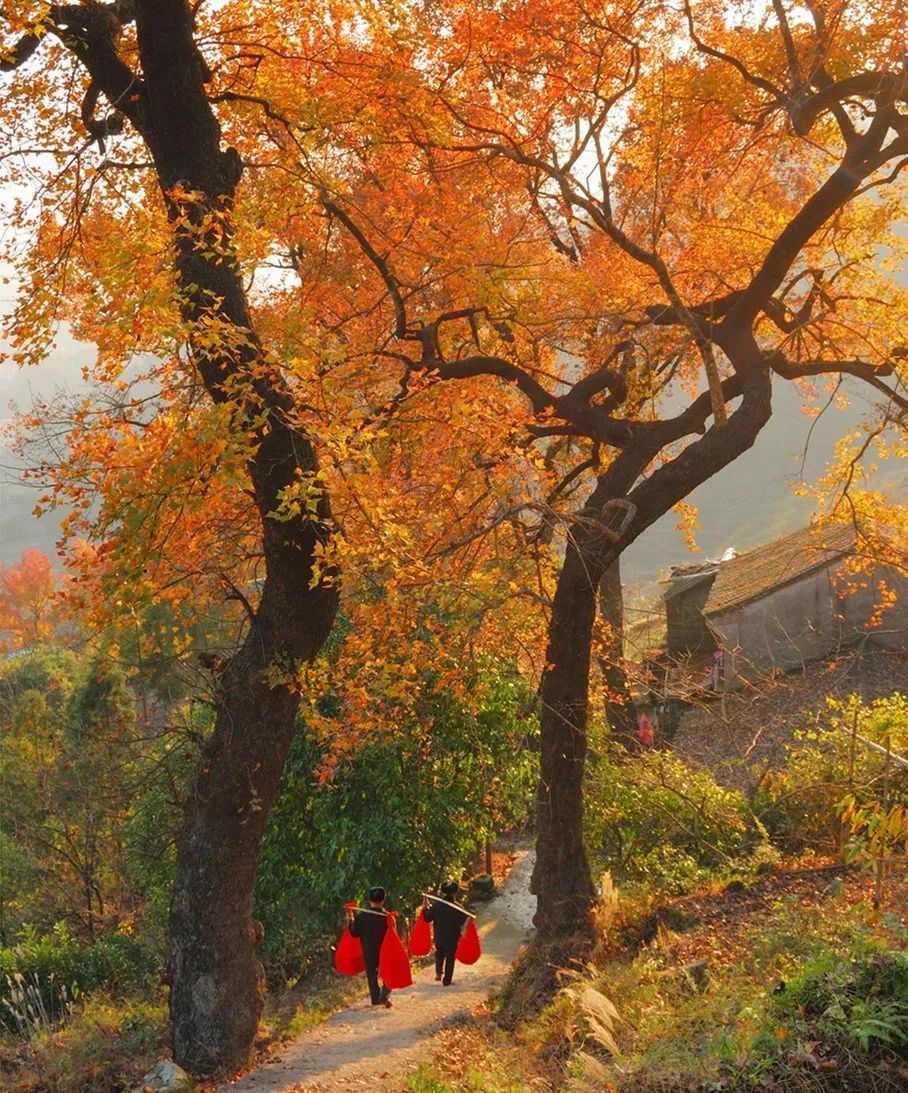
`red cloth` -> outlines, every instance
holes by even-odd
[[[654,733],[649,719],[646,713],[643,713],[639,719],[638,736],[641,742],[646,746],[652,746],[654,743]]]
[[[428,954],[432,946],[432,936],[430,924],[424,918],[422,909],[420,909],[409,937],[408,948],[411,955],[415,957],[422,957]]]
[[[334,961],[336,970],[342,975],[355,975],[361,973],[365,970],[364,959],[360,940],[351,934],[349,927],[345,927],[336,948]]]
[[[462,937],[459,942],[456,952],[456,959],[463,964],[474,964],[481,957],[481,949],[479,937],[476,927],[475,920],[471,918]]]
[[[395,922],[396,912],[388,912],[388,926],[379,954],[379,973],[382,981],[389,990],[400,989],[410,986],[413,982],[409,959],[397,932]]]

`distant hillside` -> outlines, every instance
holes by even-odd
[[[752,449],[696,490],[689,500],[698,507],[701,529],[696,536],[701,558],[722,553],[729,546],[742,551],[808,523],[812,511],[811,500],[795,496],[791,487],[798,480],[814,481],[830,460],[836,442],[848,428],[857,425],[871,408],[856,381],[850,386],[851,404],[847,410],[830,409],[813,423],[801,413],[801,396],[790,382],[776,381],[774,388],[772,417]],[[668,566],[691,558],[682,536],[675,528],[678,519],[671,513],[652,526],[622,557],[622,574],[625,585],[632,587],[657,578]],[[881,464],[873,484],[903,502],[908,501],[908,465],[893,459]],[[803,472],[800,466],[810,434]]]

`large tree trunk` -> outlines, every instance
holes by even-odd
[[[298,701],[285,686],[270,688],[263,675],[269,659],[255,640],[248,640],[222,676],[214,734],[203,751],[202,760],[184,815],[170,917],[170,1004],[174,1059],[194,1073],[232,1072],[247,1063],[262,1011],[265,975],[255,949],[261,940],[250,913],[262,839],[292,738]]]
[[[611,731],[611,739],[628,747],[636,743],[636,717],[624,666],[624,627],[623,594],[621,579],[620,558],[616,558],[604,571],[599,583],[599,615],[609,628],[609,639],[599,659],[599,665],[603,682],[606,720]]]
[[[262,840],[292,740],[299,700],[291,681],[281,682],[268,673],[279,667],[285,672],[318,653],[332,626],[337,606],[337,590],[312,581],[315,546],[325,535],[329,515],[323,498],[319,522],[283,523],[266,516],[278,505],[278,495],[297,469],[315,470],[315,457],[310,444],[275,418],[272,433],[262,442],[250,466],[262,523],[267,572],[261,599],[248,637],[218,679],[215,729],[203,753],[187,803],[178,849],[177,872],[170,911],[170,1004],[174,1060],[195,1074],[230,1073],[248,1062],[264,1002],[264,971],[255,951],[262,938],[250,914]]]
[[[250,451],[248,467],[261,529],[266,574],[248,636],[217,680],[215,730],[203,753],[187,802],[178,848],[177,872],[171,906],[170,1010],[175,1061],[195,1074],[226,1074],[248,1063],[263,1003],[264,973],[255,948],[261,939],[250,914],[261,843],[293,735],[298,699],[294,686],[295,666],[316,656],[332,626],[338,603],[336,583],[314,579],[314,558],[330,532],[330,510],[323,491],[315,515],[280,521],[273,516],[287,490],[318,483],[318,464],[312,442],[295,423],[293,400],[253,330],[231,235],[230,213],[243,165],[234,151],[221,149],[220,130],[205,93],[206,68],[195,47],[190,13],[185,0],[136,0],[136,24],[144,81],[138,125],[151,151],[174,230],[176,276],[196,366],[212,399],[233,406],[236,426],[247,433]]]
[[[291,741],[297,703],[285,687],[270,689],[261,674],[266,662],[249,641],[227,669],[230,679],[222,683],[214,734],[204,750],[201,764],[184,816],[170,916],[170,1004],[174,1059],[193,1073],[232,1072],[248,1061],[264,1001],[264,972],[255,950],[260,941],[250,912],[262,838]]]
[[[590,659],[597,591],[604,572],[617,561],[624,549],[675,503],[750,447],[771,413],[769,370],[752,338],[746,338],[741,353],[750,363],[743,386],[744,400],[723,428],[714,427],[672,460],[645,478],[639,477],[662,443],[648,449],[645,445],[625,449],[601,478],[571,529],[553,603],[546,660],[540,691],[542,700],[537,855],[532,887],[537,896],[536,945],[542,948],[570,937],[591,938],[590,914],[595,897],[583,837],[583,790],[587,740]],[[619,529],[613,529],[610,508],[627,511]]]
[[[291,681],[281,682],[269,674],[279,667],[284,673],[318,653],[332,626],[337,606],[337,589],[312,582],[315,546],[325,535],[329,515],[323,498],[319,522],[283,523],[266,516],[278,505],[278,495],[297,469],[315,470],[315,457],[310,444],[275,418],[273,430],[259,447],[250,468],[262,521],[267,573],[261,597],[248,637],[218,678],[215,731],[203,751],[192,790],[188,796],[178,850],[177,869],[170,914],[170,1005],[174,1059],[196,1074],[229,1073],[248,1063],[264,1000],[264,972],[255,950],[262,938],[250,912],[262,841],[292,739],[299,699]]]
[[[261,599],[247,639],[218,679],[215,729],[203,753],[187,803],[178,851],[177,871],[170,913],[171,973],[170,1005],[174,1059],[193,1073],[230,1073],[248,1062],[263,1004],[264,973],[255,951],[261,939],[250,914],[262,840],[293,736],[299,699],[290,679],[285,683],[269,675],[278,667],[285,673],[317,654],[330,631],[337,608],[336,588],[312,582],[315,545],[324,537],[328,517],[326,500],[322,501],[321,521],[292,526],[266,516],[277,506],[280,489],[291,481],[295,469],[315,467],[312,448],[275,418],[273,431],[261,444],[250,467],[262,521],[267,573]]]
[[[583,840],[583,784],[586,753],[591,639],[596,606],[597,574],[591,573],[574,540],[569,543],[554,598],[545,669],[541,684],[541,740],[536,852],[532,889],[537,894],[537,910],[534,920],[540,940],[545,942],[574,935],[591,936],[590,911],[595,894]]]

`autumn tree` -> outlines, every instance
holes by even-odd
[[[19,563],[13,566],[0,566],[0,630],[9,635],[5,642],[16,649],[35,645],[52,637],[57,619],[54,600],[57,582],[50,559],[40,551],[30,548],[24,550]]]
[[[508,523],[479,537],[487,509],[523,491],[537,473],[534,458],[497,467],[482,451],[505,446],[513,424],[491,404],[481,416],[452,389],[425,397],[420,382],[403,391],[374,344],[385,315],[363,303],[362,276],[324,191],[338,170],[348,181],[367,170],[350,151],[349,133],[373,141],[382,121],[360,111],[331,67],[318,61],[350,13],[294,4],[277,20],[270,5],[219,5],[211,10],[177,3],[42,6],[10,17],[6,68],[13,71],[3,109],[10,154],[3,162],[16,192],[37,197],[17,204],[11,250],[22,285],[10,326],[14,361],[40,362],[61,319],[97,350],[88,397],[40,403],[19,422],[37,441],[32,474],[50,485],[39,506],[69,505],[62,530],[86,540],[70,557],[69,606],[99,627],[118,622],[135,665],[151,654],[189,652],[186,636],[208,604],[222,600],[221,621],[234,621],[238,644],[199,662],[217,717],[189,795],[171,911],[171,1009],[175,1058],[194,1072],[229,1071],[246,1062],[261,1009],[263,984],[250,903],[260,844],[300,704],[323,753],[318,774],[327,780],[366,733],[388,732],[413,711],[427,683],[469,706],[469,675],[539,655],[539,635],[529,636],[552,575],[545,551],[522,550],[523,530]],[[345,574],[344,640],[330,658],[314,659],[335,616],[340,572]],[[62,122],[68,110],[79,118],[75,142]],[[322,715],[328,692],[344,716]]]
[[[181,344],[220,422],[244,438],[239,462],[248,477],[264,562],[261,585],[244,643],[219,671],[216,690],[217,720],[187,800],[171,914],[171,1009],[175,1058],[196,1072],[232,1069],[246,1061],[261,1010],[263,974],[255,952],[256,930],[251,917],[251,897],[261,839],[292,735],[299,694],[287,682],[267,676],[276,663],[297,664],[316,655],[331,627],[337,604],[337,588],[314,574],[314,558],[330,532],[328,497],[317,487],[318,463],[311,439],[296,421],[287,385],[254,328],[235,252],[231,213],[244,165],[236,150],[226,146],[206,87],[212,73],[198,46],[192,8],[185,0],[119,0],[110,3],[26,4],[4,9],[3,71],[12,73],[4,92],[3,129],[18,136],[11,157],[31,148],[65,149],[68,117],[76,116],[83,144],[64,152],[51,179],[67,176],[72,204],[49,209],[40,224],[38,269],[36,296],[25,295],[12,325],[21,356],[41,355],[47,332],[64,306],[59,296],[70,251],[77,246],[87,200],[106,168],[83,162],[87,147],[105,148],[122,133],[125,161],[150,161],[151,168],[133,188],[127,166],[121,209],[135,201],[155,203],[164,211],[172,249],[173,293],[161,306]],[[276,520],[283,492],[303,478],[313,486],[311,509],[297,516]]]
[[[565,4],[459,5],[380,14],[335,63],[367,86],[394,135],[355,148],[374,178],[372,185],[338,186],[325,199],[380,284],[389,335],[378,350],[400,366],[404,387],[413,378],[470,385],[467,399],[503,380],[509,414],[517,396],[524,402],[523,438],[537,442],[556,473],[543,523],[556,524],[564,556],[554,594],[542,682],[542,746],[537,853],[538,939],[542,944],[587,933],[594,892],[583,843],[583,781],[596,596],[603,574],[642,532],[751,447],[771,416],[774,382],[834,394],[856,379],[879,403],[879,425],[897,434],[905,422],[904,290],[890,274],[904,243],[893,230],[903,210],[908,131],[903,63],[904,13],[899,4],[818,3],[802,8],[775,1],[733,14],[713,4]],[[496,268],[493,287],[471,285],[456,257],[447,269],[421,240],[450,233],[473,203],[491,226],[471,237],[472,269]],[[423,180],[427,225],[391,186],[408,148],[407,172]],[[572,506],[552,505],[570,486]],[[836,472],[846,486],[853,478],[846,465]],[[514,515],[500,508],[488,526]]]
[[[507,637],[527,603],[551,610],[547,646],[532,651],[542,675],[543,723],[537,879],[541,942],[587,933],[593,890],[583,846],[582,792],[596,596],[602,576],[641,532],[752,445],[770,415],[773,379],[811,384],[854,375],[902,414],[904,359],[893,320],[905,300],[874,256],[902,244],[889,230],[898,207],[898,169],[908,149],[899,56],[900,7],[843,3],[757,6],[734,23],[714,5],[608,4],[293,5],[198,5],[128,2],[40,6],[9,17],[7,128],[21,135],[5,163],[19,186],[34,184],[31,152],[57,156],[58,169],[36,171],[46,203],[19,207],[19,222],[36,226],[32,251],[18,257],[25,288],[12,325],[20,360],[39,359],[59,317],[100,349],[95,372],[113,395],[73,411],[78,420],[60,473],[81,520],[99,494],[93,565],[136,611],[166,588],[183,612],[203,590],[231,596],[246,637],[239,653],[211,667],[219,719],[190,800],[173,908],[173,1011],[176,1058],[201,1071],[244,1061],[261,1004],[248,899],[261,837],[302,689],[315,716],[326,666],[305,670],[334,618],[338,569],[363,580],[352,663],[344,699],[359,718],[376,693],[399,699],[415,682],[404,650],[388,653],[387,634],[415,633],[414,653],[435,649],[448,600],[464,596]],[[71,95],[96,160],[60,141],[61,121]],[[151,354],[155,397],[130,389],[124,368],[139,353]],[[86,558],[83,596],[97,603],[98,582]],[[326,485],[343,519],[330,538]],[[438,584],[431,611],[416,607],[415,593]],[[456,686],[455,655],[439,678]],[[521,557],[518,573],[500,564],[511,552]]]

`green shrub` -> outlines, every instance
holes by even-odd
[[[803,966],[799,974],[768,998],[759,1024],[741,1058],[725,1066],[726,1080],[722,1087],[751,1088],[761,1085],[777,1089],[881,1090],[894,1092],[904,1088],[905,1062],[908,1058],[908,952],[866,945],[855,960],[855,952],[827,949]]]
[[[706,878],[713,869],[730,865],[742,851],[748,831],[746,802],[740,793],[718,786],[710,771],[692,769],[673,755],[655,750],[621,759],[606,754],[593,764],[588,779],[586,798],[587,847],[594,870],[608,869],[617,881],[646,880],[667,891],[681,891]]]
[[[0,950],[0,1024],[14,1031],[24,1023],[16,1018],[22,1006],[16,996],[24,983],[40,995],[40,1002],[49,1014],[58,1013],[65,1002],[103,986],[118,989],[143,986],[163,966],[162,955],[145,941],[131,935],[115,934],[100,939],[91,946],[78,946],[61,924],[52,935],[27,937],[16,946]]]
[[[872,918],[867,902],[852,906],[833,888],[817,903],[793,896],[740,923],[741,933],[721,927],[709,942],[719,959],[711,962],[708,976],[696,984],[682,969],[671,937],[656,938],[629,961],[626,950],[561,974],[567,986],[541,1014],[518,1027],[517,1036],[537,1058],[555,1059],[572,1080],[552,1087],[593,1092],[608,1089],[630,1093],[652,1093],[669,1090],[771,1090],[781,1093],[828,1090],[850,1093],[902,1093],[908,1069],[908,934],[896,913]],[[604,1007],[600,994],[614,1002],[614,1009]],[[730,951],[736,957],[728,964],[721,958]],[[603,1012],[608,1036],[602,1035]]]
[[[908,804],[908,772],[891,762],[884,780],[885,756],[852,737],[852,730],[865,739],[884,747],[887,739],[893,751],[903,754],[908,742],[908,698],[899,694],[864,705],[855,695],[843,703],[830,702],[830,714],[796,733],[793,742],[787,745],[785,763],[764,782],[754,804],[757,816],[775,842],[789,852],[799,852],[805,848],[830,853],[840,850],[842,842],[841,802],[850,795],[858,806],[881,803],[884,787],[889,806],[895,803]]]
[[[50,711],[57,716],[62,715],[73,690],[80,685],[85,673],[86,663],[79,655],[68,650],[53,646],[36,646],[26,653],[5,659],[0,665],[0,722],[6,730],[14,723],[16,706],[23,695],[30,691],[41,695]]]
[[[801,975],[776,996],[773,1015],[800,1034],[813,1030],[829,1041],[839,1041],[866,1052],[882,1047],[890,1047],[908,1054],[908,984],[908,952],[891,950],[854,961],[830,954],[806,967]]]
[[[323,757],[314,735],[303,730],[295,739],[283,777],[282,790],[268,823],[257,882],[254,913],[266,926],[262,952],[267,966],[286,975],[300,975],[314,962],[329,960],[329,947],[343,923],[343,902],[361,897],[371,884],[382,884],[389,892],[389,906],[406,912],[419,902],[419,892],[459,871],[487,836],[525,823],[536,779],[536,752],[528,745],[537,730],[532,698],[525,682],[515,675],[479,683],[484,705],[475,715],[448,695],[435,695],[428,687],[411,720],[362,744],[350,759],[340,764],[330,784],[315,784],[313,773]]]

